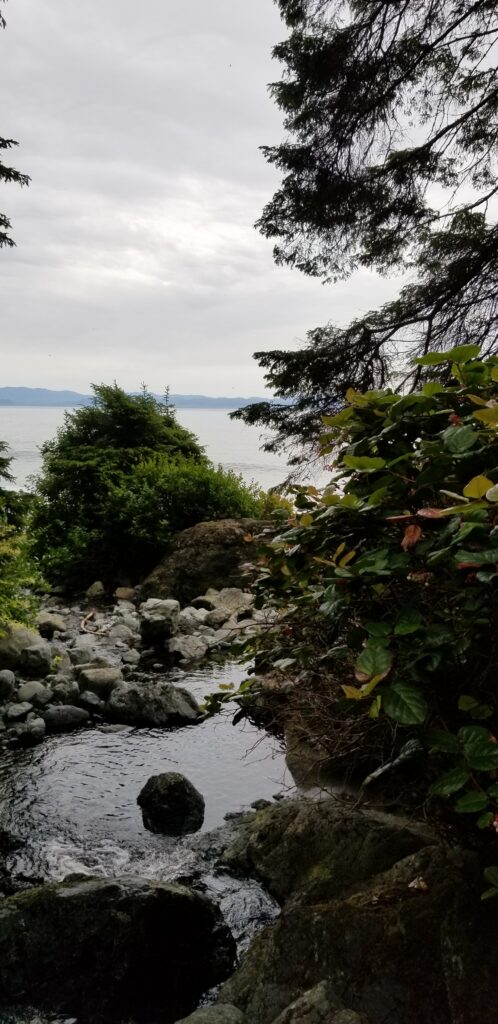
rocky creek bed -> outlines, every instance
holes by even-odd
[[[280,743],[247,723],[233,726],[230,713],[205,719],[200,706],[206,693],[245,678],[245,667],[217,660],[237,630],[260,628],[249,597],[238,589],[207,592],[182,610],[176,601],[150,600],[137,607],[127,596],[89,616],[87,608],[50,607],[39,617],[40,636],[15,629],[1,640],[0,826],[3,897],[0,901],[0,1019],[3,1024],[119,1023],[170,1024],[190,1013],[189,1024],[453,1024],[498,1024],[497,962],[498,924],[494,906],[480,903],[480,867],[474,854],[454,847],[426,825],[322,793],[319,800],[296,792]],[[137,796],[152,773],[182,772],[205,798],[202,830],[180,838],[155,834],[144,827]]]

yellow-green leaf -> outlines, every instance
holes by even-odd
[[[483,475],[478,475],[470,480],[468,484],[464,487],[463,491],[464,497],[479,499],[485,496],[487,491],[493,487],[493,482]]]
[[[498,405],[489,407],[484,408],[479,411],[474,413],[474,417],[487,425],[498,425]]]

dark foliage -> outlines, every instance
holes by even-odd
[[[30,180],[28,176],[7,165],[6,166],[0,158],[0,181],[17,183],[23,186],[28,185]],[[8,233],[11,227],[10,221],[5,214],[0,213],[0,247],[5,246],[13,247],[15,243]],[[0,137],[0,156],[2,151],[8,151],[19,144],[13,140]],[[0,29],[5,28],[6,23],[4,18],[0,10]],[[1,3],[7,0],[0,0]]]

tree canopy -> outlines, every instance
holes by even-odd
[[[282,171],[282,184],[264,210],[257,225],[265,236],[275,241],[275,260],[328,282],[347,277],[360,268],[407,274],[408,280],[397,299],[341,328],[330,324],[309,333],[307,346],[297,352],[276,351],[255,353],[278,397],[294,400],[292,405],[259,404],[237,414],[250,423],[262,423],[278,431],[273,445],[316,438],[320,411],[335,407],[349,385],[361,389],[383,386],[394,372],[406,368],[406,382],[418,384],[424,371],[411,365],[411,357],[469,341],[480,344],[483,356],[496,351],[498,340],[498,226],[496,218],[498,119],[498,73],[496,55],[498,3],[489,0],[277,0],[290,36],[273,50],[284,69],[282,79],[269,88],[283,114],[287,137],[280,145],[262,148],[268,161]]]
[[[28,185],[30,180],[28,176],[7,165],[0,159],[0,181],[5,182],[13,182],[23,186]],[[0,247],[5,246],[13,247],[15,243],[9,233],[11,226],[10,221],[6,215],[0,212]],[[15,140],[7,138],[0,137],[0,157],[3,151],[8,151],[19,144]],[[0,8],[0,29],[5,28],[6,23]],[[0,0],[0,4],[6,2],[6,0]]]

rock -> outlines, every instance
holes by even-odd
[[[123,653],[122,657],[122,661],[126,664],[130,666],[137,665],[140,661],[140,653],[137,651],[132,649]]]
[[[143,643],[147,646],[160,647],[176,633],[181,604],[175,600],[169,600],[149,599],[140,606],[140,630]]]
[[[210,612],[216,610],[216,601],[211,598],[204,596],[199,596],[192,599],[191,602],[191,606],[196,609],[203,610]]]
[[[17,692],[17,700],[21,702],[27,701],[36,706],[42,707],[49,703],[53,695],[51,690],[41,683],[37,681],[32,681],[21,684]]]
[[[80,697],[80,691],[77,681],[66,678],[62,678],[58,683],[53,684],[51,688],[53,693],[54,698],[64,704],[69,705],[77,703]]]
[[[217,607],[225,609],[229,611],[230,615],[241,612],[246,613],[251,609],[255,599],[253,594],[248,593],[237,587],[231,587],[229,588],[222,588],[219,592],[217,600]]]
[[[218,1004],[213,1006],[201,1007],[182,1020],[177,1022],[177,1024],[244,1024],[244,1015],[234,1006],[227,1004]]]
[[[119,601],[133,602],[135,595],[135,589],[131,587],[118,587],[114,592],[114,597]]]
[[[145,827],[153,832],[171,835],[182,835],[198,831],[203,824],[205,804],[202,796],[185,776],[173,771],[150,777],[136,800],[141,808]]]
[[[69,653],[72,664],[79,665],[89,663],[99,656],[96,650],[94,637],[88,634],[83,634],[76,637]]]
[[[213,610],[208,612],[206,616],[205,623],[208,626],[216,630],[223,626],[231,616],[230,611],[224,607],[215,607]]]
[[[0,669],[16,669],[20,666],[22,653],[25,648],[37,645],[40,641],[39,634],[23,626],[14,624],[9,624],[2,631],[0,635]]]
[[[44,720],[38,717],[19,724],[14,727],[15,735],[21,746],[26,747],[30,747],[41,743],[45,737],[46,731],[46,725]]]
[[[208,644],[201,636],[189,636],[184,634],[180,636],[175,637],[168,642],[168,650],[170,654],[178,655],[181,661],[193,661],[202,659],[208,651]]]
[[[284,905],[278,921],[258,934],[236,973],[223,988],[220,1001],[235,1005],[245,1013],[247,1024],[268,1024],[301,1018],[284,1016],[291,1004],[325,981],[348,1007],[327,1018],[333,1024],[381,1024],[389,1020],[406,1024],[481,1024],[495,1019],[498,1007],[495,966],[498,953],[498,925],[495,913],[479,900],[480,868],[474,856],[442,845],[430,828],[389,815],[364,811],[329,800],[318,802],[290,801],[246,818],[233,867],[247,868],[277,894]]]
[[[122,674],[119,669],[111,667],[96,668],[90,667],[83,667],[78,674],[80,687],[84,690],[90,690],[102,699],[106,700],[112,691],[122,680]]]
[[[343,1011],[343,1004],[335,995],[326,981],[322,981],[312,989],[306,992],[283,1011],[275,1020],[273,1024],[336,1024],[338,1011]],[[358,1016],[357,1021],[350,1024],[364,1024]]]
[[[105,709],[105,701],[98,697],[94,692],[89,691],[85,691],[80,694],[79,701],[80,705],[91,713],[103,713]]]
[[[272,806],[271,802],[265,799],[261,798],[257,799],[250,804],[251,808],[257,811],[260,811]]]
[[[261,533],[266,524],[258,520],[246,519],[229,519],[201,523],[178,534],[174,542],[171,553],[165,557],[141,585],[140,592],[143,597],[169,597],[174,595],[184,606],[211,587],[238,586],[246,582],[244,575],[243,564],[255,560],[257,553],[257,545],[252,535]]]
[[[156,727],[186,724],[192,724],[200,715],[199,708],[196,700],[186,689],[178,688],[163,680],[143,682],[122,682],[112,692],[106,708],[106,713],[111,720],[126,724]]]
[[[10,669],[0,670],[0,702],[7,701],[14,693],[16,685],[16,680],[15,675]],[[0,642],[1,644],[1,637]]]
[[[50,610],[44,609],[39,612],[36,618],[36,623],[41,636],[50,640],[53,636],[55,632],[64,632],[66,628],[65,619],[59,614]]]
[[[86,1021],[159,1020],[169,1024],[193,1010],[202,993],[226,977],[236,956],[233,940],[217,908],[207,898],[184,887],[132,878],[120,879],[81,879],[46,885],[3,899],[0,904],[0,1005],[33,1006],[48,1011],[73,1015]]]
[[[102,581],[97,581],[90,585],[85,592],[85,595],[88,600],[95,600],[102,599],[105,595],[105,587]]]
[[[48,705],[43,712],[43,716],[48,731],[54,733],[66,732],[80,727],[86,724],[90,718],[89,713],[86,709],[69,705],[55,706],[57,705]]]
[[[26,675],[37,677],[44,677],[50,673],[52,665],[52,650],[48,642],[44,641],[40,641],[23,649],[20,659],[20,668]]]
[[[195,633],[199,626],[201,626],[204,622],[208,613],[206,609],[197,608],[190,606],[181,611],[178,618],[178,630],[180,633],[189,634]]]
[[[25,701],[18,703],[14,703],[7,705],[5,712],[5,718],[10,722],[18,722],[23,720],[29,712],[33,710],[33,705],[30,703]]]
[[[112,639],[122,641],[128,644],[132,643],[136,637],[136,633],[125,624],[123,623],[119,623],[110,628],[108,636]]]

